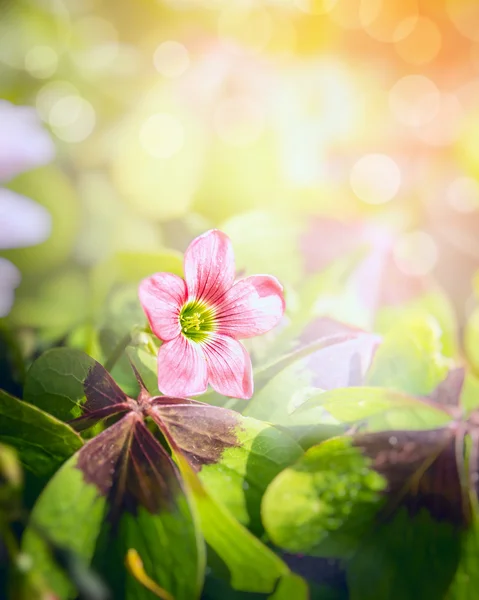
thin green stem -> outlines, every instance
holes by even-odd
[[[109,372],[113,369],[116,364],[132,341],[132,336],[131,331],[121,339],[115,348],[112,353],[106,361],[104,365],[105,369]]]

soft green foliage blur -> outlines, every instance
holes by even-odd
[[[476,0],[422,2],[419,20],[415,1],[376,2],[377,20],[362,24],[360,3],[343,0],[224,0],[0,0],[0,98],[35,107],[58,148],[55,162],[9,181],[8,187],[46,206],[54,221],[51,237],[39,246],[1,252],[21,270],[22,279],[11,314],[0,320],[0,541],[10,559],[0,562],[0,579],[14,599],[46,600],[51,586],[62,600],[72,597],[92,582],[96,600],[106,600],[96,577],[126,582],[125,600],[154,597],[124,570],[124,551],[130,544],[138,550],[148,575],[182,600],[198,598],[204,580],[203,600],[333,600],[475,599],[479,575],[477,496],[468,477],[475,435],[468,435],[462,485],[472,501],[472,519],[461,531],[423,511],[413,518],[401,507],[387,522],[378,519],[387,484],[344,434],[359,426],[367,431],[428,430],[450,425],[462,410],[467,415],[479,407],[479,236],[477,34],[473,30]],[[274,274],[284,286],[287,313],[276,330],[245,342],[253,362],[255,393],[249,402],[225,398],[210,389],[199,401],[237,411],[236,443],[197,473],[148,421],[176,464],[181,490],[176,506],[160,514],[124,512],[118,554],[99,576],[109,502],[79,475],[78,452],[107,426],[101,422],[80,435],[67,422],[83,414],[85,377],[96,359],[131,398],[140,391],[130,363],[138,369],[150,394],[157,395],[156,356],[160,343],[149,330],[137,296],[138,282],[157,271],[183,274],[183,253],[194,237],[215,226],[233,241],[238,277],[258,273]],[[464,368],[464,384],[457,392],[456,413],[425,402],[456,368]],[[420,92],[425,81],[438,86],[437,114],[425,115]],[[391,174],[374,155],[388,156],[400,173],[399,188],[389,197]],[[440,29],[440,49],[418,62],[432,44],[425,20]],[[357,179],[357,164],[373,155],[373,170]],[[418,85],[401,97],[396,86],[411,76]],[[295,572],[290,557],[317,560]],[[315,577],[334,559],[335,577]],[[188,424],[195,435],[202,428],[193,418]],[[221,448],[222,437],[211,435],[209,442]],[[22,564],[24,554],[33,561],[31,568]]]

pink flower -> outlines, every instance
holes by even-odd
[[[161,392],[170,396],[189,396],[205,393],[208,383],[218,392],[227,396],[249,399],[253,392],[252,368],[249,355],[238,339],[252,337],[270,331],[280,320],[284,311],[284,300],[282,287],[275,277],[264,275],[251,276],[235,282],[235,264],[231,240],[219,230],[211,230],[195,239],[186,250],[184,261],[185,280],[171,273],[158,273],[142,281],[139,290],[139,298],[154,334],[164,342],[160,348],[158,356],[158,384]]]

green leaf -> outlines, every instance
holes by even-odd
[[[433,319],[439,325],[439,337],[442,353],[447,357],[455,357],[458,353],[458,324],[454,309],[451,302],[445,294],[437,290],[434,290],[418,296],[406,302],[402,302],[392,306],[382,306],[377,313],[374,326],[374,330],[384,335],[397,327],[399,322],[407,322]]]
[[[323,264],[318,272],[314,272],[307,278],[299,293],[299,303],[301,307],[293,322],[293,328],[306,325],[317,317],[333,319],[349,325],[367,329],[371,329],[374,314],[375,304],[374,298],[360,297],[358,290],[358,282],[355,282],[355,274],[361,271],[361,265],[365,264],[368,254],[368,247],[361,243],[352,251],[337,258],[327,265]]]
[[[267,486],[282,469],[296,461],[302,454],[302,449],[289,435],[264,422],[242,416],[234,411],[197,402],[159,397],[154,400],[153,412],[160,420],[158,424],[163,432],[167,429],[169,434],[194,467],[207,491],[217,501],[225,505],[233,516],[256,533],[261,533],[262,529],[260,514],[261,499]]]
[[[0,528],[3,527],[3,519],[9,520],[9,514],[10,510],[17,511],[20,505],[20,494],[23,483],[23,472],[18,459],[18,455],[12,447],[0,443]]]
[[[460,404],[465,411],[469,412],[479,407],[479,379],[470,372],[466,372],[464,383],[461,394],[460,399]]]
[[[255,380],[258,389],[244,411],[246,415],[287,426],[290,422],[290,414],[319,390],[341,388],[350,385],[360,385],[379,341],[377,336],[357,330],[351,330],[334,335],[325,336],[312,342],[300,345],[299,349],[276,360],[256,373]]]
[[[467,357],[475,373],[479,375],[479,308],[475,308],[468,320],[465,328],[464,339],[464,344]]]
[[[63,421],[67,421],[80,416],[82,412],[81,407],[85,400],[84,382],[90,369],[97,363],[90,357],[77,349],[56,348],[45,352],[33,363],[27,374],[24,391],[24,400],[48,412]]]
[[[352,550],[369,527],[383,502],[381,495],[386,486],[386,481],[382,476],[369,468],[370,461],[352,444],[351,439],[342,437],[332,439],[309,449],[296,464],[280,473],[270,485],[263,498],[262,511],[264,526],[273,543],[291,552],[311,554],[340,556]]]
[[[308,600],[309,596],[308,586],[304,580],[300,576],[293,573],[284,576],[280,581],[276,590],[269,598],[271,600],[289,600],[293,598],[296,600]]]
[[[242,591],[266,593],[272,593],[279,580],[290,573],[286,564],[273,552],[239,523],[234,518],[224,505],[216,501],[207,491],[187,459],[171,438],[167,438],[172,447],[176,460],[184,480],[194,500],[199,515],[202,531],[207,544],[225,565],[229,573],[230,583],[234,589]]]
[[[375,355],[372,366],[367,377],[367,383],[374,386],[389,387],[396,390],[415,395],[428,395],[444,380],[451,365],[451,361],[442,355],[441,334],[437,322],[432,318],[401,322],[385,336],[384,340]]]
[[[347,577],[351,600],[369,600],[373,598],[393,600],[403,600],[409,598],[437,599],[449,597],[446,593],[458,566],[461,538],[457,530],[447,523],[439,523],[423,511],[414,517],[410,516],[406,510],[402,508],[392,520],[373,529],[368,536],[364,537],[356,553],[347,566]]]
[[[13,310],[7,319],[15,326],[30,327],[45,330],[50,328],[55,330],[55,338],[59,338],[75,326],[83,322],[87,315],[88,290],[84,274],[77,270],[69,270],[59,272],[40,282],[30,282],[26,280],[19,288]]]
[[[350,425],[360,422],[367,430],[394,429],[422,429],[440,426],[450,421],[451,417],[442,407],[423,402],[418,399],[390,389],[369,387],[364,386],[333,390],[313,396],[295,411],[291,417],[289,428],[293,430],[296,436],[302,443],[314,440],[315,435],[321,435],[325,425],[335,423]]]
[[[0,441],[11,446],[16,449],[19,458],[24,467],[36,475],[41,477],[50,475],[68,458],[83,445],[79,435],[68,426],[45,412],[0,390]]]
[[[91,563],[107,581],[112,589],[114,598],[132,600],[150,600],[151,594],[132,576],[127,574],[123,566],[128,550],[135,549],[141,558],[148,576],[177,600],[192,600],[199,597],[203,578],[204,562],[203,543],[197,529],[194,515],[170,457],[146,427],[137,413],[131,412],[89,442],[59,470],[42,493],[31,514],[31,524],[24,537],[23,550],[31,554],[35,561],[34,567],[48,580],[56,594],[62,599],[75,597],[75,590],[62,571],[54,561],[51,552],[52,544],[75,554],[87,564]]]
[[[478,566],[479,554],[479,522],[477,512],[474,516],[471,526],[462,536],[461,554],[461,558],[453,580],[447,594],[447,600],[475,600],[475,590],[477,590],[479,585],[479,570]]]

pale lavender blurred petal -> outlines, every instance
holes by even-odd
[[[0,101],[0,181],[6,181],[24,171],[46,164],[51,161],[54,155],[54,145],[50,137],[43,127],[34,109],[28,107],[16,106],[6,101]]]
[[[4,249],[22,247],[35,245],[43,242],[49,237],[51,230],[51,217],[47,210],[42,206],[27,198],[7,189],[0,188],[0,249]]]
[[[0,318],[6,316],[9,312],[13,304],[14,298],[14,290],[19,285],[21,278],[20,273],[16,267],[10,262],[4,258],[0,257]]]

